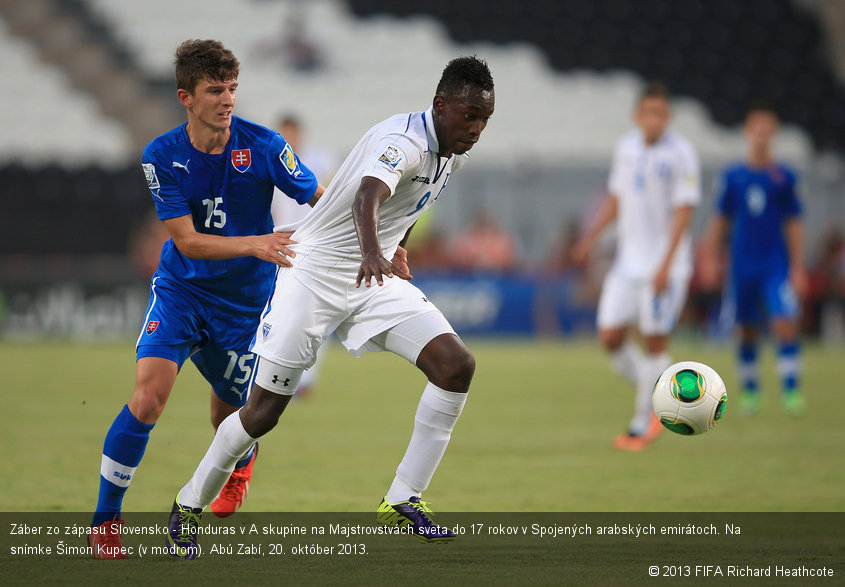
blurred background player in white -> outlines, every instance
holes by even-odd
[[[294,268],[277,272],[276,286],[258,326],[252,349],[260,356],[247,406],[225,420],[190,480],[178,493],[171,512],[167,539],[175,557],[196,558],[198,518],[226,481],[233,466],[257,439],[273,429],[289,402],[304,369],[314,363],[316,351],[334,331],[353,356],[387,350],[405,358],[425,374],[427,381],[417,408],[411,440],[389,488],[377,510],[377,522],[393,527],[410,527],[423,542],[453,541],[454,532],[431,521],[431,509],[421,500],[445,452],[454,427],[464,407],[475,368],[474,357],[439,310],[411,282],[402,245],[419,216],[439,199],[451,175],[467,162],[468,152],[479,139],[494,109],[494,82],[486,63],[474,56],[452,59],[443,71],[429,110],[396,115],[371,128],[352,150],[317,206],[297,230]],[[378,421],[378,411],[373,409],[371,417]]]
[[[734,310],[739,332],[737,355],[742,392],[739,403],[742,414],[752,415],[760,410],[758,348],[762,319],[760,307],[764,307],[771,324],[771,331],[777,342],[777,369],[781,379],[781,399],[784,410],[790,415],[801,416],[805,401],[800,391],[800,354],[798,318],[800,301],[807,287],[804,257],[802,210],[796,189],[797,175],[791,167],[774,159],[772,145],[780,121],[772,106],[759,101],[749,108],[744,127],[748,150],[745,161],[735,163],[724,169],[716,194],[717,213],[708,229],[706,240],[710,254],[717,258],[721,244],[730,230],[730,278],[728,290],[732,300],[725,306]]]
[[[604,280],[597,315],[598,336],[603,346],[610,354],[614,368],[636,386],[635,410],[627,432],[616,437],[614,446],[623,450],[642,450],[656,437],[661,428],[651,409],[651,392],[657,378],[671,363],[667,348],[669,336],[683,307],[692,271],[692,255],[689,229],[694,208],[701,200],[698,155],[687,139],[667,129],[671,118],[670,96],[666,86],[651,82],[640,95],[633,115],[638,128],[623,135],[616,148],[609,180],[609,194],[586,233],[573,249],[575,261],[584,263],[603,229],[617,218],[617,249],[614,261]],[[645,354],[628,336],[629,327],[637,325],[645,347]]]
[[[307,162],[309,168],[322,185],[328,185],[337,169],[338,163],[333,154],[327,149],[316,146],[306,139],[304,126],[299,118],[291,114],[286,114],[279,118],[276,129],[302,161]],[[301,206],[275,186],[271,208],[271,212],[275,229],[281,233],[293,232],[313,209],[309,206]],[[324,353],[321,347],[317,360],[313,366],[303,372],[296,392],[298,396],[306,396],[314,386]]]

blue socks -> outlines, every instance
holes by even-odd
[[[97,526],[120,515],[123,497],[143,456],[153,425],[144,424],[136,419],[125,405],[113,423],[106,436],[102,456],[100,486],[98,502],[92,525]]]
[[[782,391],[785,393],[790,393],[796,390],[799,384],[800,372],[800,347],[797,341],[791,341],[781,344],[778,349],[777,364],[777,370],[781,379]]]
[[[800,381],[800,345],[796,340],[779,344],[777,352],[776,366],[778,374],[781,380],[781,388],[784,393],[791,393],[798,388]],[[756,344],[741,343],[738,349],[739,375],[743,391],[753,393],[759,389],[758,361],[757,357],[758,351]]]
[[[758,356],[758,349],[756,343],[746,343],[744,342],[739,344],[738,353],[739,375],[741,385],[744,392],[751,393],[757,392],[759,388],[759,372],[757,354]]]

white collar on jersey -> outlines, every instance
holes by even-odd
[[[431,152],[439,154],[439,144],[434,127],[433,120],[433,105],[429,109],[422,114],[424,126],[425,127],[428,141],[428,147]]]

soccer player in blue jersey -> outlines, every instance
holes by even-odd
[[[189,40],[177,49],[175,63],[178,99],[187,111],[187,123],[153,140],[143,152],[143,168],[156,210],[171,236],[162,249],[159,266],[151,282],[150,300],[137,344],[136,381],[131,399],[118,415],[107,434],[102,455],[99,499],[89,540],[95,558],[126,558],[120,539],[120,515],[123,496],[135,474],[152,429],[163,410],[182,364],[189,356],[211,386],[211,420],[215,429],[226,417],[244,405],[256,357],[249,349],[262,309],[272,289],[275,266],[290,267],[290,236],[273,232],[270,208],[275,186],[301,204],[314,204],[323,190],[310,170],[305,167],[279,133],[232,115],[237,96],[239,60],[217,40]],[[230,515],[240,505],[249,482],[256,453],[254,446],[242,457],[212,510],[220,516]]]
[[[781,398],[783,407],[787,413],[797,417],[803,412],[805,401],[800,391],[800,350],[797,323],[799,300],[805,291],[806,279],[803,258],[803,230],[800,202],[796,191],[797,176],[789,166],[774,159],[771,146],[778,127],[778,116],[771,106],[759,102],[749,109],[744,127],[749,150],[746,161],[731,165],[723,172],[717,193],[717,213],[709,229],[708,240],[714,253],[730,229],[730,251],[731,263],[729,289],[732,295],[739,329],[738,361],[741,384],[740,410],[748,416],[761,409],[758,366],[758,342],[763,325],[761,307],[765,309],[777,346],[777,368],[781,381]]]

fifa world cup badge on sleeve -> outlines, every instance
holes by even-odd
[[[279,156],[280,161],[289,174],[297,178],[302,172],[298,168],[298,164],[295,156],[290,146],[286,145]]]
[[[155,166],[151,163],[143,163],[142,166],[144,172],[145,178],[148,188],[152,191],[157,195],[160,188],[160,184],[156,173]]]
[[[395,168],[402,159],[404,155],[403,155],[402,151],[395,147],[389,145],[383,153],[377,160],[386,164],[391,168]]]

